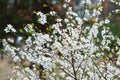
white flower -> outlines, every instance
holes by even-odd
[[[94,35],[92,36],[97,37],[98,31],[98,26],[97,25],[93,25],[91,30],[90,31],[89,35],[91,36]]]
[[[66,8],[68,7],[68,4],[64,4],[63,7]]]
[[[115,69],[114,65],[113,67],[110,63],[107,64],[107,68],[109,71],[113,71]]]
[[[91,77],[95,76],[93,75],[95,74],[91,71],[87,72],[87,74]]]
[[[115,11],[117,14],[120,10],[118,9],[116,9]]]
[[[64,22],[67,23],[70,21],[68,19],[64,19]]]
[[[50,35],[46,34],[43,36],[43,40],[44,39],[47,41],[52,41],[49,36]]]
[[[89,10],[87,9],[86,8],[84,15],[85,18],[87,18],[87,20],[90,19],[91,15]]]
[[[69,3],[71,0],[65,0],[65,2]]]
[[[24,78],[22,79],[24,80],[31,80],[27,77],[26,77]]]
[[[103,7],[99,7],[98,9],[101,13],[103,11]]]
[[[111,21],[109,19],[105,19],[105,24],[107,24]]]
[[[73,78],[69,77],[67,77],[66,80],[75,80]]]
[[[45,14],[39,11],[40,12],[35,13],[39,16],[38,21],[38,22],[42,24],[43,26],[46,22],[47,24],[47,18]]]
[[[95,16],[93,17],[100,15],[101,14],[100,11],[96,10],[97,9],[93,9],[93,13],[92,16]]]
[[[15,30],[11,24],[8,24],[6,28],[4,30],[6,33],[11,32],[16,32],[16,28]]]
[[[15,62],[20,61],[20,58],[17,56],[16,55],[13,59]]]
[[[91,4],[91,0],[86,0],[87,5],[88,4]]]
[[[71,11],[72,13],[72,7],[68,7],[68,11]]]
[[[87,8],[85,11],[85,14],[90,15],[90,12]]]
[[[60,22],[62,21],[62,19],[58,19],[55,21]]]
[[[24,71],[25,70],[27,72],[31,71],[30,70],[30,68],[29,67],[25,67]]]
[[[112,78],[114,77],[114,74],[110,73],[106,75],[106,78],[108,78],[108,80],[112,79],[113,80]]]
[[[57,14],[55,11],[50,11],[50,13],[53,17],[54,16]]]
[[[24,29],[26,32],[30,33],[33,32],[31,33],[35,32],[32,25],[31,24],[27,24],[24,28]]]
[[[83,24],[83,22],[81,18],[77,17],[74,19],[76,20],[78,24]]]
[[[82,0],[81,3],[81,4],[85,4],[87,2]]]
[[[43,13],[39,11],[35,14],[37,14],[39,16],[43,15]]]
[[[65,77],[65,73],[63,72],[61,72],[60,75],[63,79]]]

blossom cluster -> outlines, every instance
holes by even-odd
[[[3,30],[7,33],[12,32],[16,32],[16,31],[11,24],[8,24],[6,28]]]
[[[120,48],[119,50],[120,42],[120,38],[116,37],[109,31],[109,27],[105,26],[110,22],[108,18],[107,18],[103,20],[99,20],[95,21],[92,25],[86,25],[85,21],[89,21],[88,20],[87,14],[91,17],[99,18],[98,15],[100,15],[101,11],[101,5],[99,9],[94,9],[92,10],[92,14],[93,15],[89,14],[89,9],[85,9],[85,14],[82,18],[78,16],[78,14],[73,11],[72,7],[69,7],[69,3],[67,3],[71,0],[65,0],[66,3],[63,5],[68,5],[68,7],[63,7],[66,8],[66,15],[64,19],[60,17],[58,17],[56,12],[51,10],[49,14],[55,17],[56,21],[54,24],[50,25],[52,29],[53,30],[51,34],[44,33],[40,32],[36,32],[33,27],[33,25],[29,24],[24,28],[26,32],[31,33],[31,35],[25,40],[24,44],[20,47],[17,47],[10,45],[4,38],[3,43],[4,49],[7,53],[11,55],[14,61],[18,64],[18,68],[14,68],[17,73],[18,78],[16,79],[21,80],[41,80],[45,79],[50,80],[116,80],[120,78],[120,67],[119,69],[120,63]],[[43,13],[39,11],[39,12],[35,13],[41,18],[39,20],[42,25],[47,24],[47,16]],[[32,63],[32,68],[29,68],[29,66],[25,66],[23,65],[24,61],[28,61],[28,62]],[[85,4],[91,4],[90,0],[86,0]],[[101,0],[100,1],[98,4],[100,4]]]
[[[37,12],[38,18],[38,22],[42,24],[43,26],[46,22],[47,23],[46,15],[45,14],[41,12]]]

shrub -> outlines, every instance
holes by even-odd
[[[107,28],[107,24],[110,22],[108,17],[102,20],[98,17],[103,9],[101,5],[103,1],[99,0],[98,5],[99,6],[95,9],[90,10],[85,7],[84,16],[80,17],[75,13],[69,5],[70,0],[65,0],[64,7],[66,11],[65,16],[65,18],[60,18],[55,11],[50,11],[50,13],[45,14],[40,11],[36,13],[38,17],[38,22],[43,25],[48,24],[49,28],[53,31],[50,33],[44,33],[39,30],[39,32],[34,30],[35,26],[31,24],[27,24],[24,29],[29,34],[28,38],[24,41],[22,42],[25,44],[18,47],[12,45],[5,39],[3,39],[4,50],[9,54],[11,54],[12,57],[14,61],[17,65],[14,69],[17,74],[17,80],[44,80],[42,79],[51,80],[112,80],[119,79],[120,77],[120,68],[119,70],[120,62],[120,48],[119,50],[120,43],[120,39],[117,37],[113,36],[108,27]],[[49,24],[50,23],[46,21],[48,16],[52,16],[55,17],[55,23],[53,24]],[[85,23],[89,21],[87,17],[88,16],[95,19],[93,23],[91,24],[87,24]],[[9,26],[5,29],[6,32],[13,31],[13,34],[17,34],[16,30],[14,30],[12,26],[9,30],[8,28]],[[24,61],[27,61],[33,64],[31,67],[23,65]],[[88,6],[92,3],[91,2],[87,3],[88,0],[80,2],[87,6]],[[91,15],[90,11],[92,11]]]

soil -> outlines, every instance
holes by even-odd
[[[9,78],[13,76],[14,75],[16,74],[13,73],[12,66],[13,66],[12,59],[11,60],[10,56],[6,55],[5,54],[3,59],[0,59],[0,80],[9,80]]]

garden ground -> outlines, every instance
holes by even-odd
[[[0,59],[0,80],[10,80],[8,78],[14,75],[14,74],[11,67],[13,66],[12,60],[9,56],[5,55],[4,58],[5,59]]]

